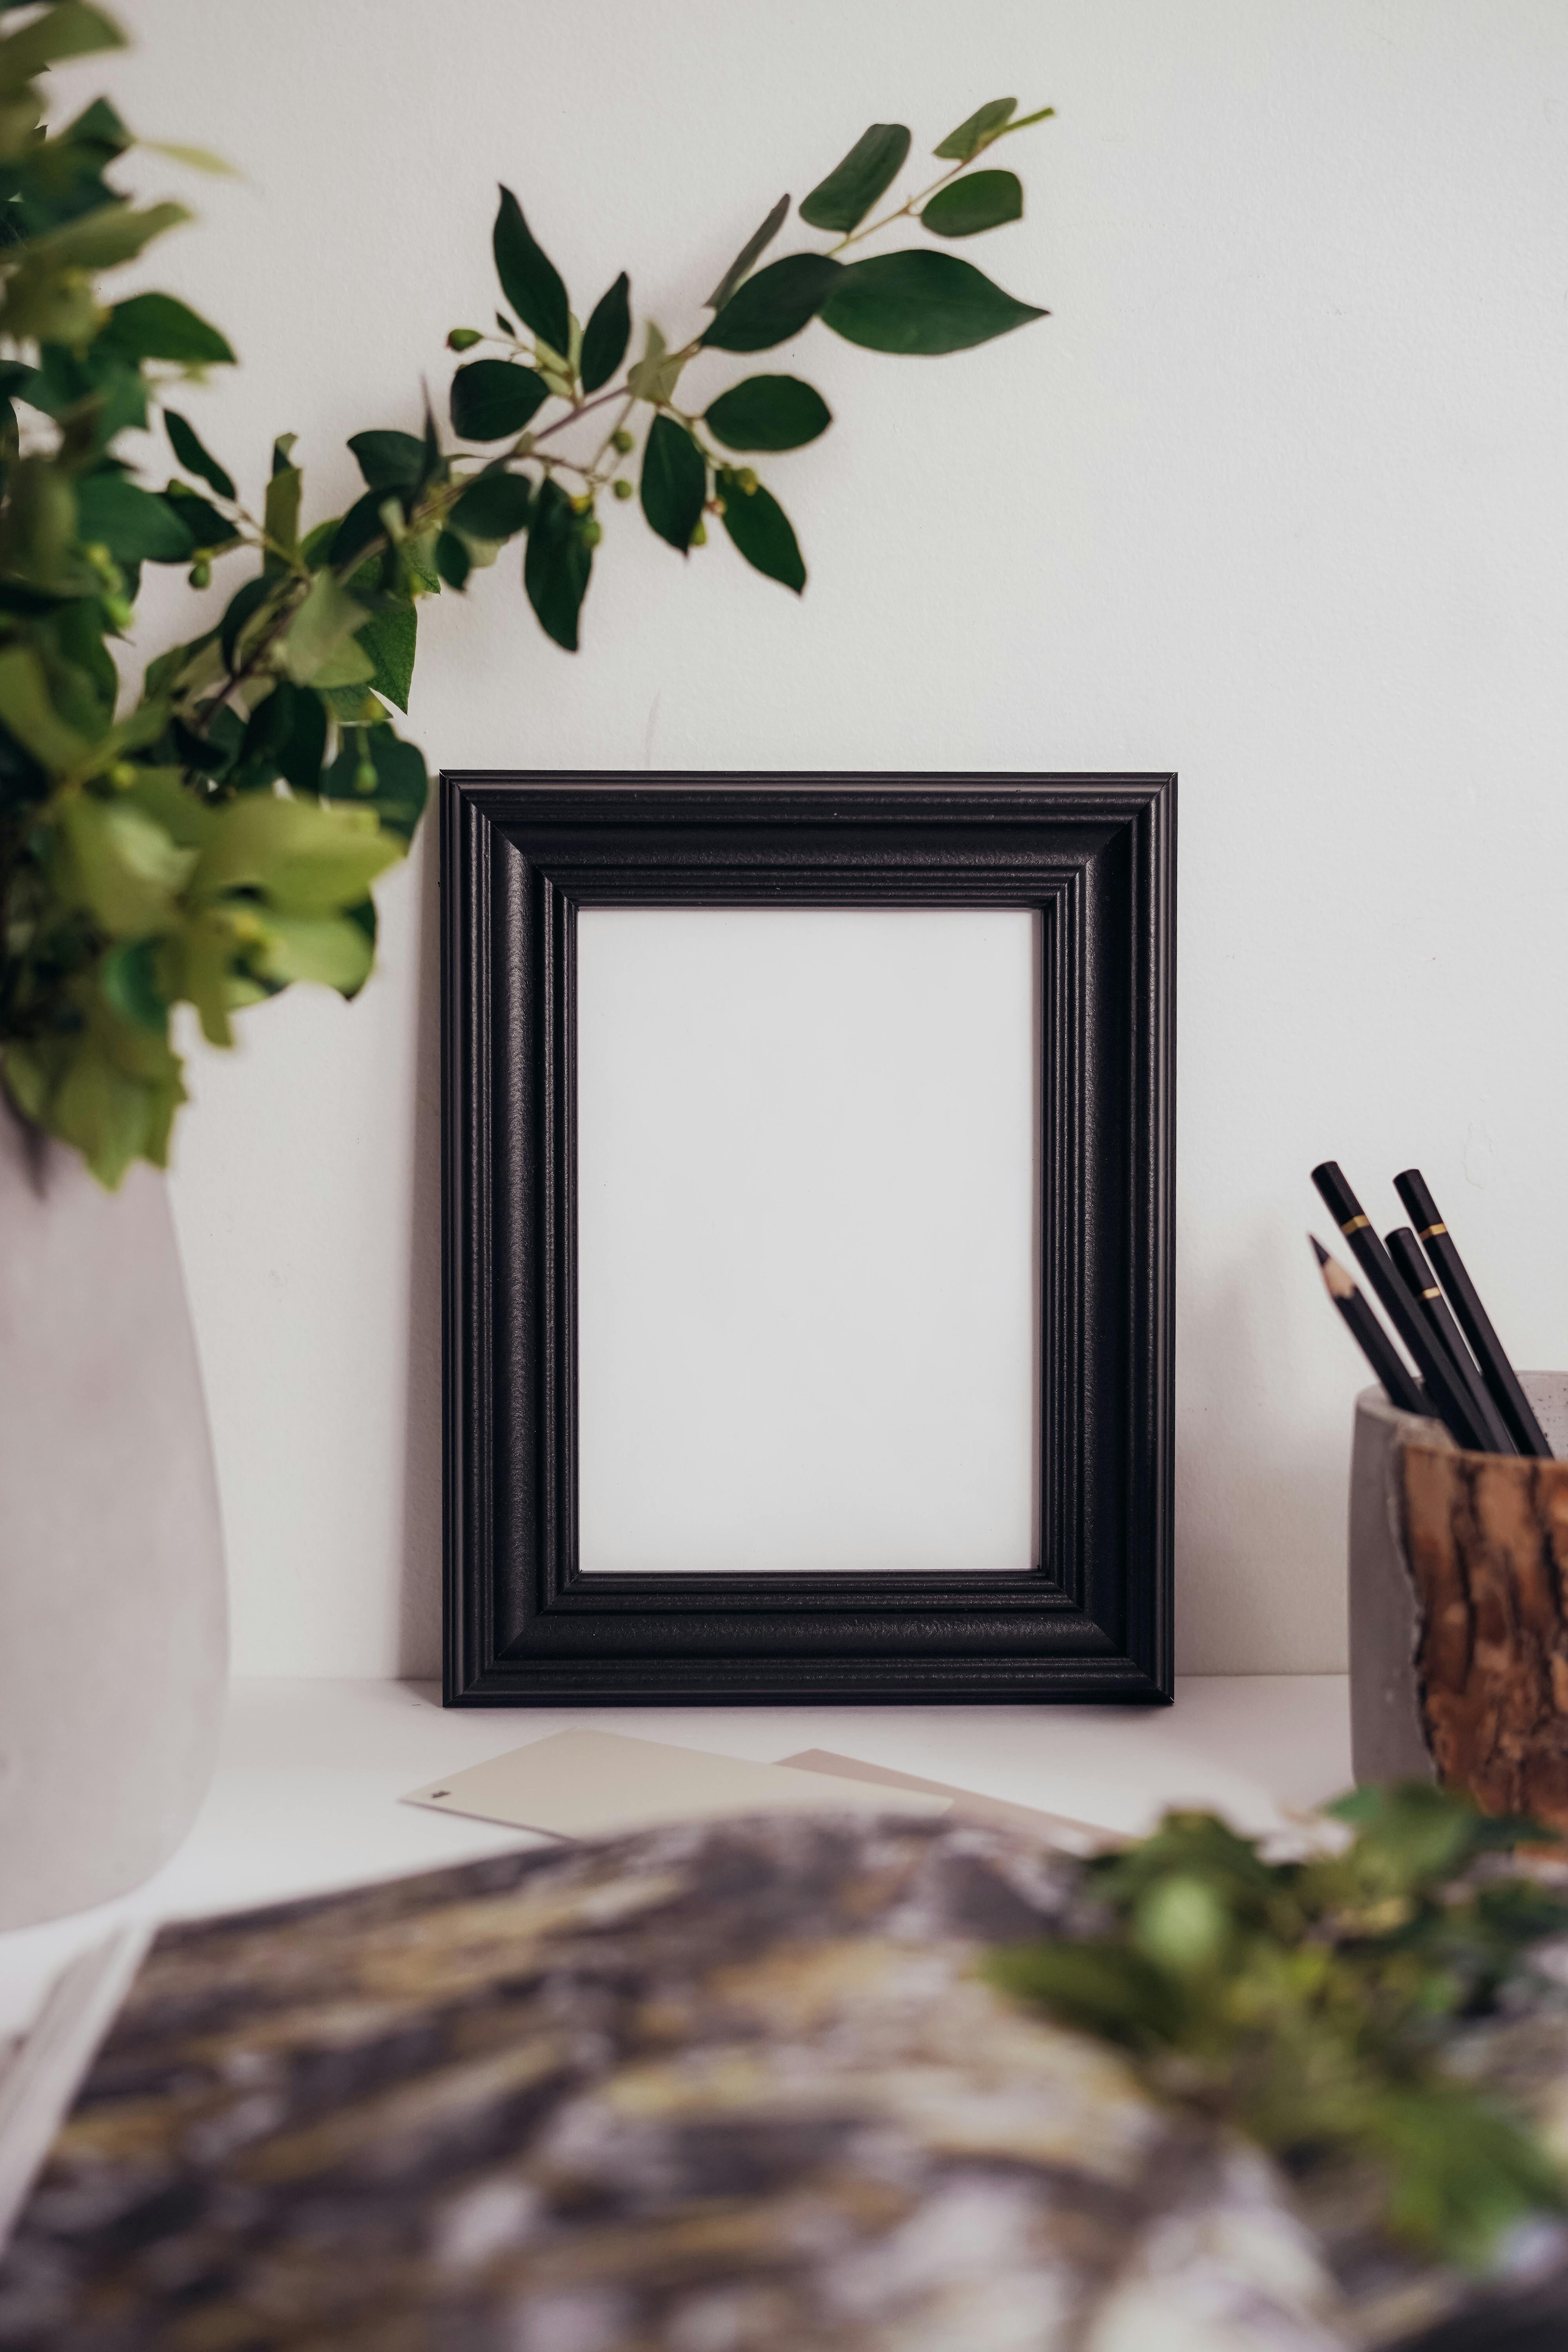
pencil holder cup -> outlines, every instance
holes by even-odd
[[[1374,1386],[1357,1397],[1350,1498],[1349,1582],[1353,1772],[1358,1783],[1423,1777],[1468,1792],[1487,1813],[1523,1813],[1568,1831],[1568,1462],[1461,1451],[1437,1422],[1395,1410]],[[1520,1378],[1551,1444],[1568,1454],[1568,1373],[1522,1373]]]

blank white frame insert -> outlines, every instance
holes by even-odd
[[[1040,920],[1026,909],[584,908],[577,914],[579,1549],[583,1572],[867,1574],[1025,1572],[1038,1564],[1040,1035]]]

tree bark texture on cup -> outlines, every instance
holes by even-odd
[[[1423,1776],[1465,1790],[1489,1813],[1521,1813],[1568,1829],[1568,1463],[1461,1451],[1436,1423],[1394,1411],[1377,1388],[1358,1398],[1351,1496],[1350,1582],[1353,1763],[1358,1781]],[[1568,1373],[1522,1373],[1521,1381],[1552,1443],[1568,1449]]]

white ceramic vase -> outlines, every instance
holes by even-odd
[[[173,1853],[191,1823],[212,1776],[226,1683],[226,1609],[219,1515],[205,1408],[164,1181],[139,1162],[112,1196],[97,1185],[75,1153],[26,1130],[0,1101],[0,1930],[28,1925],[99,1903],[140,1884]]]

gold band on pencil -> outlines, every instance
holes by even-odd
[[[1440,1289],[1435,1286],[1424,1289],[1421,1294],[1424,1298],[1430,1299],[1439,1298],[1442,1295]]]
[[[1363,1213],[1353,1217],[1342,1224],[1341,1230],[1347,1236],[1358,1230],[1368,1226],[1371,1221]]]
[[[1431,1224],[1421,1231],[1420,1238],[1426,1240],[1448,1233],[1445,1223],[1439,1222]]]

